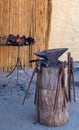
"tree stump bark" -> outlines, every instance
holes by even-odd
[[[57,107],[55,111],[54,109],[55,101],[57,88],[58,76],[59,71],[59,67],[51,67],[45,68],[47,67],[42,67],[42,72],[38,72],[37,75],[36,91],[35,96],[36,113],[36,117],[38,122],[44,125],[49,126],[59,126],[64,124],[68,122],[69,118],[68,111],[68,103],[66,99],[65,100],[65,104],[64,106],[63,101],[64,97],[63,90],[60,85],[58,97]],[[66,93],[68,88],[67,83],[67,66],[65,69],[65,87]]]

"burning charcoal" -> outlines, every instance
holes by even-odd
[[[27,39],[24,35],[21,37],[20,38],[19,34],[15,36],[12,34],[10,34],[7,38],[7,42],[9,42],[13,45],[30,45],[34,44],[35,40],[34,42],[34,38],[30,37],[27,37]]]

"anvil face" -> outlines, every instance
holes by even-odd
[[[47,60],[51,62],[49,63],[52,63],[58,60],[58,59],[64,52],[68,50],[68,48],[59,48],[57,49],[52,49],[46,50],[39,52],[35,52],[34,54]]]

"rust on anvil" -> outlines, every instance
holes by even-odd
[[[69,49],[67,48],[60,48],[56,49],[52,49],[46,50],[39,52],[35,52],[34,54],[47,60],[51,63],[52,63],[56,62],[61,55],[66,51]]]

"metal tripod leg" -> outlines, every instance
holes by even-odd
[[[15,66],[13,69],[7,76],[7,77],[11,75],[13,73],[17,66],[17,62]]]
[[[7,76],[8,77],[14,72],[17,67],[17,85],[18,83],[19,71],[19,67],[23,65],[20,64],[20,60],[18,56],[17,59],[17,60],[16,64],[13,69]]]
[[[18,59],[19,61],[19,67],[21,67],[21,68],[24,72],[24,73],[30,77],[28,73],[26,73],[26,72],[22,65],[20,58]]]
[[[22,66],[21,60],[20,57],[20,46],[18,46],[18,53],[17,60],[16,64],[13,69],[7,76],[7,77],[11,75],[15,70],[16,68],[17,70],[17,83],[18,85],[19,75],[19,68],[21,68],[24,72],[25,74],[29,76],[29,74],[27,74]]]

